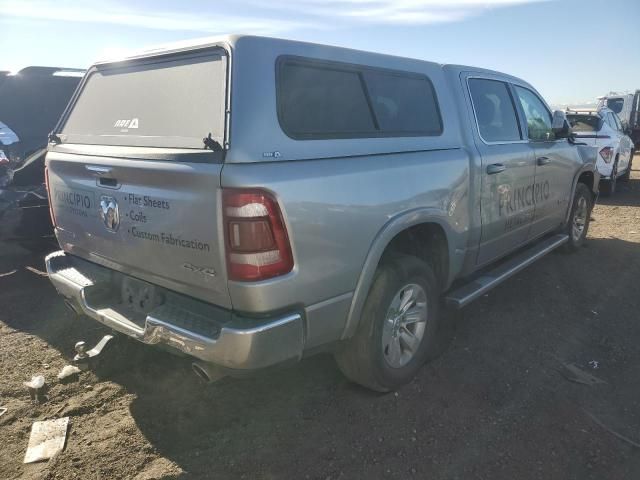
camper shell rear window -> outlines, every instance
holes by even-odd
[[[436,94],[431,80],[422,74],[287,56],[279,58],[277,64],[277,96],[278,116],[281,127],[289,137],[300,140],[311,139],[368,138],[375,137],[436,136],[442,135],[442,121]]]
[[[227,56],[224,50],[218,47],[199,51],[100,65],[90,70],[78,96],[63,122],[59,133],[62,142],[69,143],[117,146],[163,147],[172,148],[205,149],[203,139],[209,136],[220,145],[224,145],[227,75]]]

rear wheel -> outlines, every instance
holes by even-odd
[[[606,196],[611,196],[615,193],[617,184],[618,164],[618,159],[616,156],[612,170],[610,179],[602,181],[601,184],[600,192]]]
[[[435,348],[439,307],[438,288],[436,278],[430,266],[418,258],[404,255],[397,255],[383,260],[377,269],[372,286],[366,299],[359,325],[355,335],[345,343],[335,355],[339,368],[351,380],[374,391],[387,392],[393,390],[412,380],[431,352]]]
[[[590,220],[592,205],[592,196],[588,187],[582,183],[578,183],[575,192],[570,216],[565,231],[569,236],[569,240],[566,244],[565,250],[571,252],[575,252],[584,244],[588,231]]]

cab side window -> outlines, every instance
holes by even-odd
[[[519,86],[515,86],[516,94],[523,110],[527,121],[529,139],[535,141],[548,141],[555,140],[555,135],[552,129],[552,117],[551,113],[542,101],[536,94],[529,90]]]
[[[513,101],[507,85],[503,82],[494,80],[471,78],[469,82],[469,87],[480,135],[487,142],[504,142],[521,140],[521,134]]]

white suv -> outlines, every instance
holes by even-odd
[[[617,115],[611,109],[604,107],[596,111],[567,109],[567,118],[575,135],[579,140],[598,147],[597,168],[601,176],[600,191],[609,196],[615,192],[618,179],[625,181],[629,179],[633,159],[634,145],[630,137],[625,134],[621,123]]]

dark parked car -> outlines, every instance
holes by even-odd
[[[0,240],[32,240],[52,235],[52,227],[49,216],[47,196],[44,184],[44,163],[48,134],[52,131],[83,75],[84,70],[50,67],[26,67],[16,74],[0,76]]]

